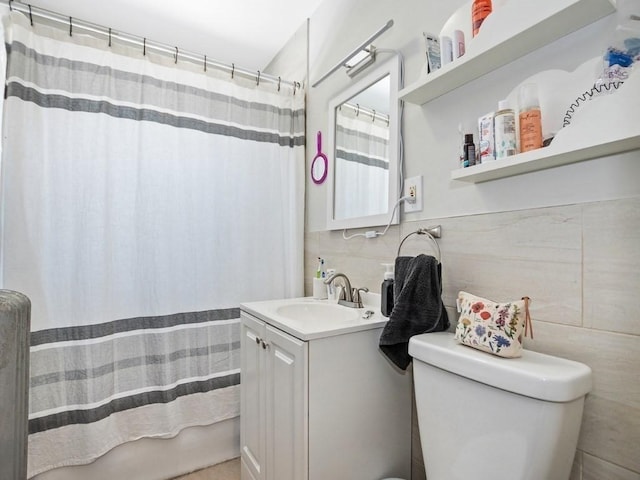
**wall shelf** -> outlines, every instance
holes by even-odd
[[[640,133],[623,138],[619,138],[602,143],[589,145],[582,148],[553,148],[553,143],[548,147],[516,155],[503,160],[498,160],[479,165],[451,171],[451,179],[465,182],[478,183],[546,169],[633,150],[640,149]]]
[[[471,81],[589,24],[615,11],[614,7],[609,0],[555,0],[542,2],[534,0],[512,0],[494,12],[486,19],[479,34],[467,43],[467,48],[464,56],[427,75],[400,91],[398,96],[405,102],[422,105]],[[471,10],[470,3],[462,8]]]
[[[478,165],[452,171],[451,180],[478,183],[546,169],[634,150],[640,149],[640,73],[634,72],[616,92],[595,98],[580,106],[576,111],[569,125],[559,130],[551,144],[546,147]]]

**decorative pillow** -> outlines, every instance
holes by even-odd
[[[524,297],[520,300],[506,303],[498,303],[464,292],[459,292],[457,300],[457,305],[460,315],[455,333],[455,338],[459,343],[503,357],[520,357],[522,353],[522,344],[523,336],[530,332],[530,337],[533,338],[533,333],[529,311],[530,297]]]

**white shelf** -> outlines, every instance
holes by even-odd
[[[640,149],[640,131],[638,134],[576,149],[572,148],[553,148],[553,143],[548,147],[516,155],[503,160],[498,160],[479,165],[451,171],[451,179],[465,182],[478,183],[546,169],[633,150]]]
[[[558,132],[550,145],[546,147],[478,165],[452,171],[451,180],[478,183],[546,169],[633,150],[640,149],[640,73],[634,72],[616,92],[593,99],[578,107],[569,125]]]
[[[421,105],[428,102],[543,46],[548,44],[615,11],[614,7],[609,0],[547,0],[542,2],[538,0],[512,0],[486,18],[479,35],[468,41],[465,55],[403,89],[399,93],[400,99],[406,102]]]

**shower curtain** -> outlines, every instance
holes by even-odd
[[[210,424],[239,415],[239,306],[241,302],[302,295],[304,170],[304,92],[236,78],[182,61],[122,47],[109,47],[105,41],[26,22],[22,15],[14,12],[6,29],[6,93],[3,110],[0,270],[3,288],[21,291],[32,300],[31,369],[29,431],[29,477],[58,466],[88,463],[118,444],[144,437],[171,437],[187,426]]]
[[[389,158],[389,126],[387,121],[362,113],[354,107],[336,109],[336,124],[335,141],[336,145],[335,204],[335,218],[340,219],[381,214],[388,211]],[[379,195],[372,196],[371,192],[379,192]]]

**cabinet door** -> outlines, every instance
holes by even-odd
[[[308,344],[267,325],[266,329],[267,349],[267,383],[266,387],[267,433],[267,473],[266,480],[304,480],[308,479],[307,390],[307,358]]]
[[[266,364],[266,355],[262,346],[265,334],[265,324],[243,313],[241,317],[241,434],[242,480],[265,480],[265,459],[266,455],[265,434],[265,393],[264,368]]]

